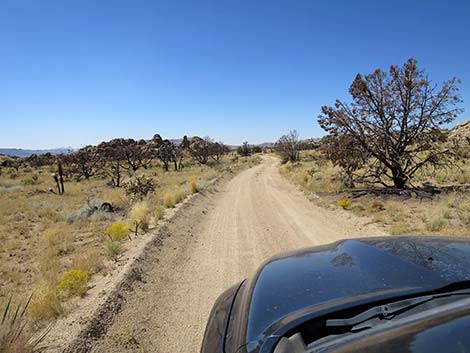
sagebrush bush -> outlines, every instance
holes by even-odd
[[[91,277],[91,274],[87,271],[79,270],[75,269],[71,269],[64,273],[60,278],[57,285],[57,289],[59,293],[65,297],[78,296],[82,296],[86,293],[87,289],[87,284]]]
[[[119,241],[124,240],[127,236],[128,238],[128,227],[123,223],[114,223],[106,228],[106,234],[111,240],[115,241]]]
[[[338,204],[338,206],[344,209],[346,209],[350,207],[351,205],[351,201],[344,199],[340,199],[342,200],[339,200],[337,204]]]

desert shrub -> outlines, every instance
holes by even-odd
[[[128,196],[133,200],[141,200],[146,197],[149,193],[154,191],[155,187],[154,180],[145,176],[138,176],[131,178],[128,182],[124,183],[124,187]]]
[[[3,310],[0,314],[2,318],[0,322],[0,353],[32,353],[39,345],[43,340],[49,331],[49,329],[44,330],[42,333],[36,336],[29,334],[29,330],[26,329],[27,323],[26,312],[31,300],[31,295],[24,306],[18,304],[15,309],[12,306],[12,297],[11,295]]]
[[[338,204],[338,206],[344,209],[348,209],[351,205],[351,201],[344,199],[340,199],[342,200],[339,200],[337,204]]]
[[[106,234],[111,240],[116,241],[124,240],[128,235],[128,230],[127,226],[123,223],[115,223],[106,228]]]
[[[92,219],[93,220],[107,220],[112,218],[112,214],[113,208],[110,203],[104,202],[97,200],[91,200],[93,201],[88,201],[86,205],[77,210],[67,214],[65,218],[66,222],[70,224],[80,220]]]
[[[197,185],[197,183],[195,179],[191,179],[190,184],[191,191],[193,194],[198,192],[199,191]]]
[[[117,262],[119,258],[123,251],[121,243],[110,239],[108,239],[104,244],[105,254],[108,259]]]
[[[445,220],[444,220],[440,217],[434,217],[425,223],[426,229],[429,231],[434,232],[441,231],[446,225],[447,224]]]
[[[142,201],[133,205],[132,209],[129,213],[129,217],[132,223],[134,230],[136,236],[139,228],[144,232],[148,230],[149,226],[149,219],[150,213],[147,202]]]
[[[78,296],[83,296],[87,289],[87,284],[91,277],[90,273],[86,271],[74,269],[71,269],[64,273],[60,278],[57,285],[57,289],[59,293],[65,297]]]

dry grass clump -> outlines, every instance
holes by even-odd
[[[51,284],[45,281],[35,287],[34,293],[34,297],[31,306],[30,312],[33,317],[37,320],[51,320],[61,316],[64,312],[63,304],[55,286],[51,286]]]
[[[188,191],[182,188],[177,188],[177,189],[170,191],[166,192],[163,197],[163,202],[164,206],[168,208],[172,208],[176,206],[175,205],[179,203],[188,195]]]
[[[132,224],[136,237],[139,229],[145,232],[149,230],[150,216],[150,212],[147,201],[141,201],[134,204],[128,216],[132,223]]]
[[[74,241],[75,235],[73,231],[68,224],[63,223],[59,223],[49,228],[44,231],[44,239],[46,248],[50,251],[59,256],[64,255],[73,251],[74,247]]]
[[[80,270],[94,274],[100,272],[104,267],[101,252],[97,249],[92,248],[88,251],[83,253],[76,254],[72,259],[71,263],[71,267]]]
[[[455,209],[459,219],[465,226],[470,226],[470,202],[468,201],[463,201],[459,203],[458,203]]]
[[[123,252],[124,251],[122,245],[119,241],[114,241],[110,239],[107,239],[104,243],[105,254],[108,259],[113,261],[116,262],[118,261],[120,256]]]
[[[438,216],[436,216],[425,223],[426,225],[426,230],[430,231],[431,232],[438,232],[444,229],[444,228],[447,224],[447,223],[442,217]]]
[[[159,205],[158,205],[155,207],[154,214],[155,219],[158,223],[158,221],[163,219],[165,214],[165,208],[163,206]]]
[[[288,179],[297,184],[302,186],[306,191],[314,193],[330,193],[342,191],[344,187],[338,175],[339,170],[331,162],[324,159],[319,151],[300,151],[301,161],[294,163],[287,163],[282,165],[278,171]]]

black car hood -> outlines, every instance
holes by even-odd
[[[247,351],[257,351],[260,346],[281,327],[296,319],[303,311],[314,312],[317,307],[319,311],[330,303],[338,303],[357,298],[406,292],[417,293],[444,287],[452,283],[470,280],[470,241],[464,238],[424,237],[383,237],[342,241],[324,246],[283,254],[267,261],[251,281],[245,294],[250,297],[246,326],[245,340],[248,344]],[[250,344],[254,349],[249,349]]]

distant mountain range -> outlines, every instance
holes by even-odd
[[[61,147],[63,148],[47,149],[29,150],[29,149],[7,148],[0,148],[0,154],[13,157],[26,157],[30,156],[34,154],[41,154],[50,153],[54,155],[59,154],[65,154],[69,153],[74,150],[73,148],[69,147]]]

